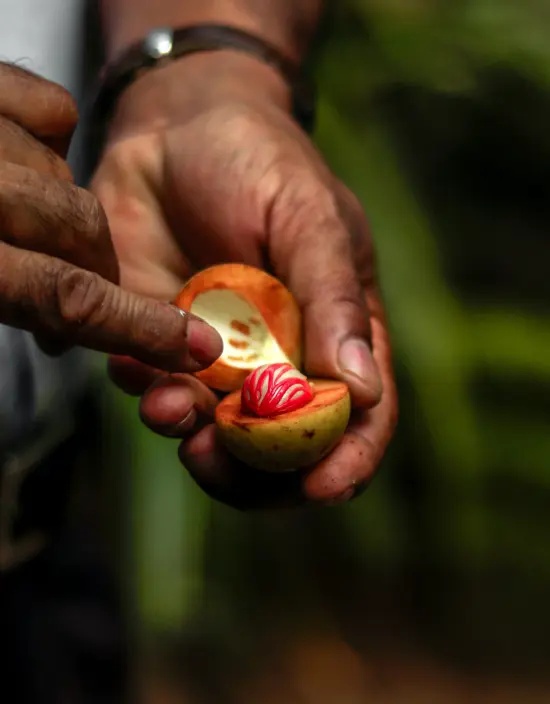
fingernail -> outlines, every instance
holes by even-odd
[[[214,328],[204,321],[198,318],[190,317],[188,322],[187,331],[187,340],[190,354],[198,363],[211,363],[217,359],[223,352],[223,341],[220,335]]]
[[[353,375],[372,390],[373,395],[377,396],[381,394],[381,383],[378,370],[375,363],[369,346],[366,341],[360,338],[348,338],[342,342],[339,352],[339,363],[342,373]]]
[[[197,413],[195,409],[191,409],[187,415],[176,425],[168,429],[168,432],[170,436],[175,438],[185,434],[194,426],[197,420]]]
[[[197,420],[197,414],[196,410],[192,408],[182,420],[175,424],[161,424],[153,426],[149,423],[149,427],[162,436],[170,438],[179,438],[185,436],[194,426]]]
[[[354,496],[356,488],[352,487],[347,490],[335,498],[325,502],[325,505],[330,507],[340,505],[349,502]]]

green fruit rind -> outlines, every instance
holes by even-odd
[[[270,472],[288,472],[316,464],[333,450],[343,436],[349,421],[351,410],[350,396],[346,385],[341,382],[326,380],[309,380],[316,392],[313,400],[303,408],[271,418],[258,418],[243,414],[240,408],[240,391],[229,395],[220,403],[216,412],[218,435],[227,450],[249,467]]]

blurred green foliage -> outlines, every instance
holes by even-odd
[[[341,0],[331,6],[316,67],[320,89],[318,144],[336,173],[359,194],[370,220],[379,257],[381,282],[392,327],[402,410],[400,429],[377,479],[362,499],[343,509],[278,517],[240,516],[207,501],[177,463],[175,444],[154,438],[138,425],[134,403],[114,396],[112,412],[121,413],[131,442],[132,530],[140,612],[145,623],[156,628],[178,628],[199,611],[242,634],[277,604],[274,614],[293,614],[288,618],[329,618],[344,607],[322,585],[333,567],[349,585],[349,601],[357,606],[353,594],[382,578],[409,591],[415,613],[452,624],[453,638],[477,639],[482,648],[507,637],[512,626],[519,628],[518,642],[535,641],[540,650],[548,619],[543,612],[550,579],[550,557],[546,543],[550,527],[550,437],[549,433],[550,333],[547,289],[550,153],[547,125],[550,117],[550,4],[545,0]],[[263,578],[255,576],[262,559],[268,562]]]

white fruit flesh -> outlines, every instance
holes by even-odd
[[[242,296],[228,289],[212,289],[199,294],[194,299],[191,305],[191,312],[206,321],[218,331],[223,340],[224,349],[220,360],[227,365],[239,369],[247,369],[266,364],[279,363],[292,363],[285,354],[271,333],[263,317],[256,307]]]

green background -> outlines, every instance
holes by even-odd
[[[548,281],[550,204],[550,4],[545,0],[350,0],[333,5],[323,29],[315,65],[320,94],[317,142],[334,170],[360,196],[372,226],[393,338],[401,404],[399,430],[375,482],[362,498],[343,508],[267,516],[247,516],[211,503],[189,480],[177,460],[175,442],[158,439],[139,425],[135,403],[106,388],[113,481],[119,485],[117,517],[123,538],[123,573],[144,633],[169,633],[180,639],[197,632],[227,653],[259,653],[268,633],[336,629],[359,648],[388,637],[412,639],[430,652],[468,666],[543,669],[550,652],[550,589],[550,341]]]

